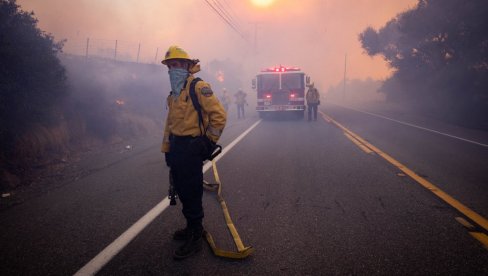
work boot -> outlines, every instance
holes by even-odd
[[[190,237],[191,233],[191,231],[188,226],[186,228],[180,229],[174,232],[173,236],[173,240],[181,241],[185,241]]]
[[[176,260],[181,260],[189,257],[200,251],[202,248],[202,241],[203,229],[191,229],[189,232],[190,234],[184,244],[176,250],[173,254],[173,258]]]

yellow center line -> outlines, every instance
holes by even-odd
[[[326,118],[335,125],[367,147],[402,171],[424,187],[466,216],[481,227],[488,231],[488,220],[449,195],[427,180],[414,172],[401,163],[382,151],[365,140],[353,132],[346,128],[326,114],[320,111],[324,118]],[[485,246],[488,245],[488,238],[485,234],[476,236]]]
[[[374,152],[368,148],[346,132],[344,132],[344,135],[355,144],[362,150],[366,153],[369,154]]]
[[[488,250],[488,236],[485,234],[481,232],[477,231],[476,227],[474,226],[463,218],[461,217],[455,217],[456,222],[457,221],[466,228],[471,236],[476,239],[483,244],[486,249]]]
[[[487,250],[488,250],[488,236],[486,234],[479,232],[469,232],[469,234],[482,243]]]

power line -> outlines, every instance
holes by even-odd
[[[223,0],[224,3],[228,8],[231,12],[234,17],[237,18],[237,22],[239,26],[242,26],[243,25],[242,22],[232,8],[228,3],[227,0]]]
[[[245,37],[240,30],[236,27],[234,25],[232,22],[229,22],[233,19],[229,18],[229,19],[219,11],[218,9],[207,0],[204,1],[220,16],[222,20],[238,34],[242,38],[247,41]]]
[[[223,9],[222,8],[220,4],[217,0],[213,0],[213,5],[215,8],[219,10],[219,14],[223,16],[227,21],[228,22],[240,32],[240,30],[236,25],[234,22],[233,18],[230,17],[227,12]]]
[[[234,19],[235,17],[230,14],[226,9],[219,1],[220,0],[214,0],[214,3],[216,3],[218,8],[221,10],[224,15],[228,18],[230,22],[232,22],[235,27],[240,30],[241,34],[242,32],[238,22]]]
[[[227,17],[219,6],[218,7],[215,1],[216,0],[214,0],[214,4],[211,4],[209,1],[205,0],[207,3],[207,4],[211,6],[211,7],[224,21],[225,22],[235,31],[242,37],[244,38],[241,31],[233,24],[232,19],[232,18]]]

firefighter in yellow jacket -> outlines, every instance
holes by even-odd
[[[167,99],[168,111],[161,150],[165,155],[165,160],[171,171],[174,187],[183,206],[182,211],[187,223],[186,228],[176,231],[173,236],[174,239],[184,241],[183,245],[176,250],[172,256],[176,259],[184,259],[201,250],[203,230],[202,220],[204,216],[202,203],[203,189],[203,177],[202,170],[203,162],[209,154],[209,150],[213,150],[215,145],[222,133],[226,122],[226,112],[208,83],[201,81],[196,82],[194,91],[201,107],[203,126],[200,121],[197,109],[193,105],[190,93],[191,82],[196,78],[192,75],[200,70],[199,61],[191,58],[184,50],[177,46],[171,46],[166,53],[162,63],[167,66],[171,85],[171,92]]]
[[[245,116],[244,105],[248,105],[246,98],[247,94],[241,89],[243,88],[239,88],[238,92],[235,94],[234,94],[236,106],[237,106],[238,119],[242,118],[245,119]]]
[[[320,103],[320,95],[318,91],[314,86],[314,83],[307,85],[309,88],[306,94],[306,98],[308,111],[308,121],[311,121],[313,116],[313,120],[316,121],[317,119],[317,110],[318,106]]]

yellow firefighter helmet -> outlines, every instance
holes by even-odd
[[[170,46],[165,55],[164,59],[162,60],[162,64],[166,65],[166,63],[168,60],[175,59],[182,59],[187,60],[192,63],[194,63],[194,59],[193,61],[188,54],[188,53],[178,46],[174,45],[172,46]]]

